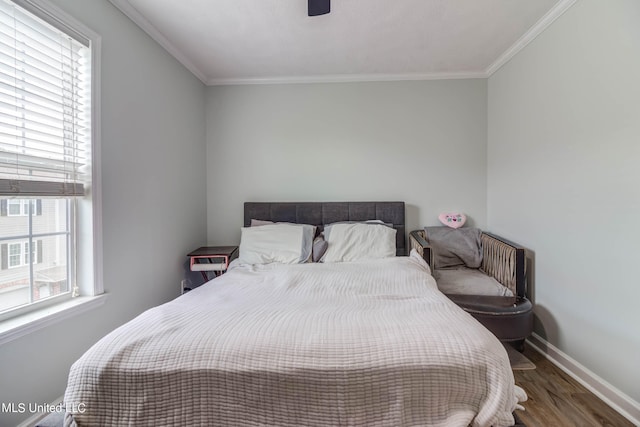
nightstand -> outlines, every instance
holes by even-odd
[[[224,273],[227,269],[230,262],[238,256],[238,246],[204,246],[206,247],[201,247],[187,254],[190,259],[190,271],[200,271],[205,281],[210,280],[206,272],[212,272],[216,277]]]

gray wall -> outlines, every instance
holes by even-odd
[[[440,81],[229,86],[207,88],[207,162],[208,238],[210,244],[231,244],[239,241],[244,201],[333,201],[400,200],[407,202],[407,230],[437,223],[437,214],[450,210],[461,210],[467,213],[475,224],[483,227],[486,222],[486,80],[440,80]]]
[[[106,0],[54,0],[57,5],[102,36],[102,140],[104,267],[104,287],[109,296],[105,304],[98,309],[82,314],[1,346],[0,351],[0,402],[21,402],[48,403],[63,394],[70,365],[91,345],[108,332],[146,309],[177,297],[187,251],[206,243],[205,128],[204,86],[175,60]],[[0,426],[15,425],[30,414],[16,415],[0,413]]]
[[[103,36],[102,77],[102,143],[105,288],[110,295],[104,306],[4,345],[0,350],[0,402],[49,402],[63,393],[69,366],[97,339],[142,311],[177,296],[186,251],[201,244],[238,243],[243,201],[400,200],[407,202],[408,230],[435,223],[438,212],[460,209],[470,215],[472,223],[523,243],[535,252],[534,286],[538,334],[639,402],[636,355],[640,353],[637,310],[632,306],[640,295],[634,273],[640,206],[637,136],[640,130],[639,76],[640,5],[636,0],[580,1],[488,81],[470,80],[258,86],[205,87],[107,1],[54,0],[57,4]],[[0,415],[0,425],[13,425],[26,416]]]
[[[535,252],[535,275],[536,331],[540,336],[638,402],[640,398],[638,358],[640,354],[638,263],[640,232],[640,142],[640,3],[636,0],[583,0],[578,2],[532,43],[489,79],[488,186],[488,224],[492,230],[520,242]]]

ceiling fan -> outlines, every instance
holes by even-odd
[[[308,16],[317,16],[330,13],[330,0],[308,0]]]

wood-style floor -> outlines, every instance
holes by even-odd
[[[541,354],[527,346],[524,353],[536,366],[536,370],[514,371],[516,384],[523,388],[527,393],[528,399],[523,405],[526,411],[515,411],[527,427],[574,426],[584,427],[597,426],[620,427],[628,426],[633,427],[633,424],[602,401],[580,384],[550,362]]]

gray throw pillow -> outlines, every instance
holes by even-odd
[[[320,260],[326,251],[328,247],[328,243],[322,235],[315,238],[313,244],[312,254],[312,258],[313,262],[320,262]]]
[[[437,227],[425,227],[426,238],[433,250],[434,264],[433,268],[437,269],[464,266],[471,268],[479,268],[482,260],[481,230],[476,228],[463,228],[455,229],[443,226]]]

